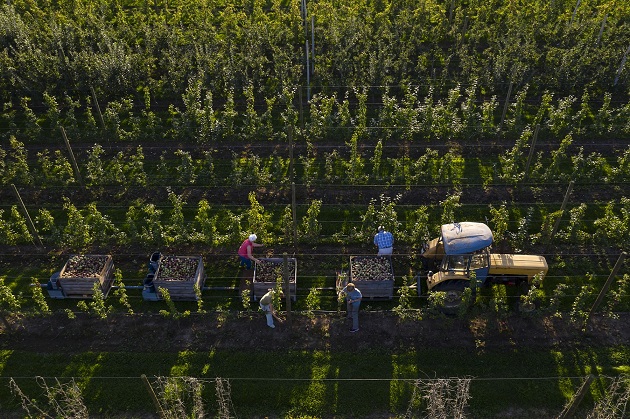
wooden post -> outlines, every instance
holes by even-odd
[[[576,410],[590,386],[594,379],[594,375],[588,374],[584,381],[578,390],[569,403],[561,413],[558,417],[558,419],[566,419],[573,418]]]
[[[315,46],[314,29],[314,17],[315,16],[311,15],[311,74],[314,74],[314,70],[315,70],[314,66],[315,58],[315,49],[314,44]]]
[[[287,322],[290,329],[292,325],[291,316],[291,296],[290,279],[290,275],[288,263],[288,257],[286,251],[283,255],[284,275],[284,282],[286,291],[285,296],[286,302]],[[297,287],[296,290],[297,292]]]
[[[293,231],[293,239],[294,249],[297,245],[298,239],[297,224],[297,220],[296,199],[296,195],[295,184],[293,181],[291,185],[292,193],[292,209]]]
[[[616,86],[620,75],[624,67],[627,57],[627,56],[630,51],[630,45],[627,50],[625,52],[621,61],[621,63],[617,71],[614,81],[613,86]]]
[[[526,180],[529,176],[529,170],[533,156],[536,142],[540,127],[538,123],[535,128],[532,140],[532,144],[531,144],[527,161],[525,169],[524,180]]]
[[[503,109],[499,128],[498,132],[500,133],[502,129],[502,128],[509,104],[509,102],[513,86],[513,82],[511,80],[508,89],[508,91]]]
[[[626,256],[626,252],[622,252],[619,257],[610,274],[607,280],[601,290],[589,313],[587,320],[587,324],[591,320],[592,316],[601,304],[610,287],[622,265],[624,261]]]
[[[153,402],[156,408],[156,411],[160,417],[160,418],[164,418],[166,417],[164,412],[154,391],[145,374],[141,374],[141,378],[145,384]]]
[[[72,165],[76,176],[79,183],[81,187],[85,187],[80,173],[79,168],[74,155],[70,144],[63,126],[60,126],[60,128],[62,135],[70,156]]]
[[[307,92],[307,101],[310,101],[310,74],[309,53],[309,42],[307,38],[305,45],[306,65],[306,72]]]
[[[288,129],[289,153],[289,179],[292,183],[294,180],[294,159],[293,138],[293,126],[289,124]]]
[[[577,0],[577,2],[572,14],[571,21],[570,19],[569,25],[571,25],[572,24],[574,19],[576,15],[576,13],[580,4],[580,1],[582,0]]]
[[[596,43],[596,45],[597,47],[600,43],[607,20],[607,15],[606,13],[602,22],[598,36]]]
[[[15,185],[11,183],[11,186],[16,197],[19,205],[27,223],[27,225],[33,236],[37,241],[42,248],[43,244],[38,234],[33,222],[23,201]]]
[[[559,227],[560,222],[568,201],[568,199],[572,191],[574,185],[574,181],[572,180],[569,184],[568,188],[565,194],[563,202],[561,206],[561,214],[557,219],[552,230],[549,239],[550,243],[551,242],[555,236]]]
[[[91,85],[90,88],[92,95],[93,100],[98,114],[102,129],[105,129],[105,125],[104,120],[98,101],[95,90]]]
[[[299,116],[300,128],[304,133],[304,119],[303,100],[303,96],[302,87],[301,85],[298,91],[299,101]]]

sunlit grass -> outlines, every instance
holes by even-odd
[[[542,406],[552,411],[560,411],[565,402],[572,397],[585,374],[615,375],[630,370],[630,350],[624,346],[594,350],[582,349],[566,354],[559,351],[493,351],[487,348],[482,355],[462,350],[419,349],[389,353],[378,351],[355,352],[297,351],[225,351],[165,353],[86,353],[70,355],[8,351],[0,353],[0,369],[3,383],[10,377],[32,377],[19,379],[30,393],[38,391],[32,376],[76,378],[86,393],[86,403],[93,412],[150,411],[154,407],[139,377],[143,374],[149,376],[190,376],[208,380],[220,377],[230,380],[234,405],[239,413],[254,412],[264,405],[267,413],[288,412],[293,416],[306,415],[355,414],[381,411],[404,412],[411,400],[414,379],[472,377],[470,411],[480,417],[512,407],[532,408]],[[8,387],[1,385],[0,398],[9,401]],[[510,388],[509,392],[491,392],[497,388]],[[4,408],[18,409],[18,405],[10,404]]]

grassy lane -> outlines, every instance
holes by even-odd
[[[239,417],[255,415],[311,416],[318,417],[333,415],[362,416],[375,412],[404,413],[409,406],[413,391],[413,379],[472,377],[470,392],[471,417],[491,417],[512,409],[541,410],[557,414],[579,385],[583,376],[590,373],[599,375],[582,404],[589,407],[607,385],[606,376],[630,371],[630,349],[622,346],[596,349],[576,348],[569,350],[534,350],[486,351],[414,349],[396,353],[371,350],[365,352],[289,351],[265,351],[263,341],[260,348],[252,351],[221,351],[165,353],[89,352],[69,356],[52,352],[55,348],[43,348],[41,353],[5,350],[1,353],[0,368],[2,410],[18,409],[17,399],[12,398],[7,386],[9,377],[26,377],[15,380],[29,396],[39,398],[41,392],[32,377],[75,377],[82,389],[86,405],[92,413],[120,414],[155,410],[140,376],[194,376],[204,381],[204,400],[208,411],[216,409],[213,377],[230,378],[232,402]]]

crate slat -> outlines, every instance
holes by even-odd
[[[153,281],[156,290],[159,294],[159,287],[167,290],[172,300],[183,301],[197,301],[198,297],[195,291],[195,284],[200,290],[203,289],[206,277],[202,257],[200,256],[166,256],[171,258],[188,259],[194,260],[197,265],[193,276],[187,279],[181,280],[168,280],[160,279],[160,272],[163,262],[160,262]]]
[[[394,274],[390,256],[350,256],[350,271],[349,276],[350,280],[360,291],[364,299],[393,299],[394,279]],[[386,268],[388,272],[382,277],[366,278],[360,278],[353,277],[352,263],[361,263],[362,261],[368,259],[378,259],[390,265]]]
[[[106,298],[113,284],[113,260],[111,255],[71,255],[69,259],[64,265],[58,278],[58,283],[62,290],[65,297],[70,298],[92,298],[94,294],[94,284],[98,283],[101,291]],[[105,262],[97,277],[65,277],[63,276],[68,268],[71,260],[74,256],[79,256],[89,258],[101,258],[105,257]]]

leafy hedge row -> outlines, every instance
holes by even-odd
[[[0,6],[0,101],[18,104],[21,97],[37,95],[37,102],[41,104],[44,91],[59,98],[66,92],[75,101],[94,89],[104,103],[132,96],[141,99],[148,96],[154,105],[180,102],[186,89],[200,82],[221,103],[228,103],[231,95],[244,100],[241,92],[252,88],[257,104],[264,105],[263,98],[280,97],[290,87],[311,85],[308,94],[333,90],[338,86],[430,85],[441,91],[457,82],[467,86],[477,82],[483,96],[504,95],[511,81],[517,90],[529,84],[532,97],[540,98],[547,89],[563,97],[587,89],[594,98],[608,91],[622,98],[628,91],[630,76],[621,65],[630,40],[630,5],[616,0],[573,1],[439,0],[406,1],[322,0],[306,2],[307,10],[302,10],[300,2],[281,0],[239,0],[233,1],[171,0],[162,4],[130,0],[67,2],[38,2],[14,0]],[[308,49],[310,72],[305,69]]]
[[[202,245],[220,248],[236,246],[254,230],[265,244],[293,245],[294,240],[314,246],[321,244],[351,245],[371,242],[375,225],[384,225],[394,233],[401,247],[417,248],[438,233],[438,225],[459,220],[462,207],[459,194],[446,197],[438,210],[422,206],[411,208],[397,206],[397,199],[382,195],[379,200],[372,200],[368,206],[345,211],[343,216],[338,208],[333,221],[322,210],[322,200],[311,200],[306,208],[301,208],[294,223],[291,204],[279,204],[267,209],[259,203],[255,192],[249,192],[249,205],[236,208],[214,205],[206,199],[201,199],[188,207],[184,196],[169,192],[168,206],[137,200],[125,208],[100,208],[96,201],[79,208],[67,198],[63,198],[63,208],[59,210],[40,208],[31,214],[40,238],[47,246],[79,252],[95,247],[136,245],[163,246]],[[554,224],[561,218],[565,220],[554,238],[557,243],[568,243],[575,247],[590,246],[597,248],[614,246],[626,251],[630,249],[626,239],[630,231],[630,199],[625,197],[602,204],[581,204],[568,209],[565,214],[550,207],[490,205],[483,211],[491,216],[489,221],[497,243],[521,250],[549,242]],[[27,221],[15,204],[8,210],[0,209],[0,245],[16,245],[34,243],[35,238],[29,229]]]
[[[78,154],[78,174],[74,169],[67,149],[36,149],[32,152],[21,142],[14,137],[9,137],[9,146],[6,150],[0,146],[0,185],[15,185],[49,187],[85,184],[96,197],[103,187],[116,186],[120,188],[154,186],[184,186],[200,188],[209,187],[270,186],[276,189],[287,189],[293,180],[297,185],[404,185],[408,186],[443,185],[459,187],[472,183],[483,183],[484,187],[506,184],[518,185],[562,181],[612,183],[630,182],[630,145],[615,156],[605,155],[598,151],[585,152],[583,146],[573,146],[573,136],[567,135],[555,149],[542,149],[530,154],[533,132],[527,129],[512,147],[495,156],[465,157],[459,148],[451,148],[446,152],[428,147],[410,151],[397,150],[395,156],[384,150],[382,140],[373,147],[359,149],[357,144],[327,147],[318,152],[317,147],[311,146],[291,154],[287,149],[275,150],[271,153],[197,147],[182,149],[160,149],[157,154],[150,149],[148,158],[142,146],[116,151],[97,143]],[[466,168],[474,160],[479,166],[474,172]]]

